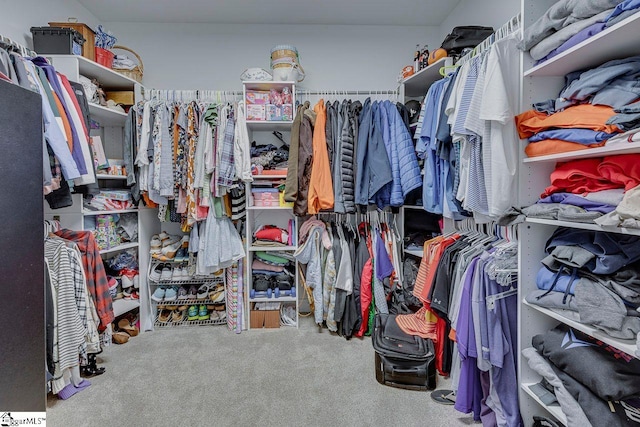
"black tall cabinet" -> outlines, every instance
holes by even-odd
[[[43,216],[43,154],[42,107],[40,95],[0,79],[0,411],[46,411],[45,368],[45,322]]]

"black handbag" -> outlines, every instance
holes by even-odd
[[[494,31],[492,27],[478,26],[459,26],[453,28],[452,32],[445,37],[441,47],[451,53],[459,53],[462,49],[475,47],[492,34]]]

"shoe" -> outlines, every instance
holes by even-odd
[[[120,280],[118,280],[116,291],[116,296],[111,299],[115,300],[121,299],[125,296],[124,295]]]
[[[161,279],[161,275],[163,267],[164,269],[164,264],[160,263],[153,267],[149,275],[149,279],[155,282],[159,282]]]
[[[164,301],[170,302],[171,301],[176,301],[177,299],[177,287],[169,287],[165,292]]]
[[[215,311],[211,311],[210,314],[210,320],[215,321],[219,320],[219,313]]]
[[[187,299],[196,299],[197,297],[197,288],[194,286],[196,285],[191,285],[189,288],[187,296]]]
[[[220,311],[216,313],[218,314],[218,320],[225,320],[227,316],[226,311]]]
[[[121,277],[122,285],[123,289],[125,289],[133,287],[133,281],[130,276],[126,274],[122,274]]]
[[[135,289],[139,289],[140,286],[139,281],[139,274],[135,274],[133,277],[133,285]]]
[[[91,377],[101,375],[105,372],[105,367],[98,367],[96,359],[96,353],[87,353],[88,361],[88,365],[80,367],[81,377]]]
[[[173,311],[171,317],[171,321],[175,323],[180,322],[182,322],[185,318],[185,310],[180,310],[180,307]],[[183,307],[185,306],[180,306]]]
[[[209,293],[209,297],[212,302],[217,303],[223,302],[225,298],[224,291],[224,286],[222,285],[216,285],[213,290],[212,289]]]
[[[181,247],[187,249],[188,249],[189,245],[189,235],[184,235],[181,240]]]
[[[152,293],[151,299],[157,302],[161,302],[164,301],[164,297],[166,292],[165,288],[161,287],[157,287],[153,294]]]
[[[199,307],[199,311],[198,320],[206,320],[210,319],[210,316],[208,311],[205,305],[200,305]]]
[[[171,314],[173,310],[167,309],[162,309],[159,314],[158,317],[158,321],[164,323],[169,322],[171,317]]]
[[[166,264],[164,264],[161,275],[160,280],[163,281],[171,281],[172,277],[172,269],[170,265]]]
[[[130,298],[134,290],[133,286],[128,288],[124,288],[123,291],[123,297],[126,298]]]
[[[118,328],[125,332],[131,336],[137,336],[139,333],[138,329],[130,323],[128,319],[127,319],[122,318],[118,323]]]
[[[225,309],[225,304],[215,304],[214,306],[213,304],[213,309],[217,311],[224,311]]]
[[[132,299],[136,299],[135,300],[139,299],[139,295],[138,291],[134,290],[133,292],[132,290],[130,297],[128,298]]]
[[[163,255],[167,258],[174,260],[175,257],[177,252],[181,245],[181,241],[177,241],[173,243],[163,247],[162,250],[162,255]]]
[[[197,295],[197,299],[206,299],[208,295],[210,290],[210,286],[207,284],[203,284],[198,288]]]
[[[122,332],[114,332],[112,335],[112,341],[117,344],[122,344],[127,343],[130,337],[128,333]]]
[[[183,268],[178,266],[173,268],[171,280],[174,281],[179,281],[183,280]]]
[[[180,247],[177,251],[175,256],[174,261],[179,262],[183,262],[188,261],[188,253],[186,248]]]
[[[182,286],[178,289],[177,299],[180,300],[188,299],[188,291],[186,287]]]
[[[188,320],[191,321],[198,320],[199,314],[198,307],[195,305],[193,305],[189,307],[188,312]]]
[[[171,236],[167,233],[163,231],[158,236],[158,238],[161,242],[162,243],[166,241],[168,238],[169,240]]]
[[[150,243],[150,252],[151,254],[158,253],[161,251],[162,246],[162,242],[159,237],[158,235],[154,235],[151,240]]]

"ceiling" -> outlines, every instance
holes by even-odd
[[[458,4],[460,0],[108,0],[77,0],[102,22],[188,23],[266,24],[302,24],[341,25],[385,25],[438,26]]]

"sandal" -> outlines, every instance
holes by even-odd
[[[224,293],[224,286],[222,285],[217,285],[214,289],[209,292],[209,297],[212,302],[217,303],[221,302],[223,301],[225,296]]]
[[[182,322],[185,318],[185,310],[181,310],[179,309],[185,306],[182,306],[177,309],[171,312],[171,321],[175,323],[180,322]]]
[[[171,317],[171,314],[173,310],[167,309],[162,309],[159,314],[158,317],[158,321],[164,323],[170,322],[169,321]]]
[[[451,390],[442,390],[436,390],[431,393],[431,398],[436,402],[445,405],[455,405],[455,393]]]
[[[139,333],[138,329],[130,323],[128,319],[127,319],[122,318],[118,323],[118,328],[125,332],[131,336],[137,336]]]

